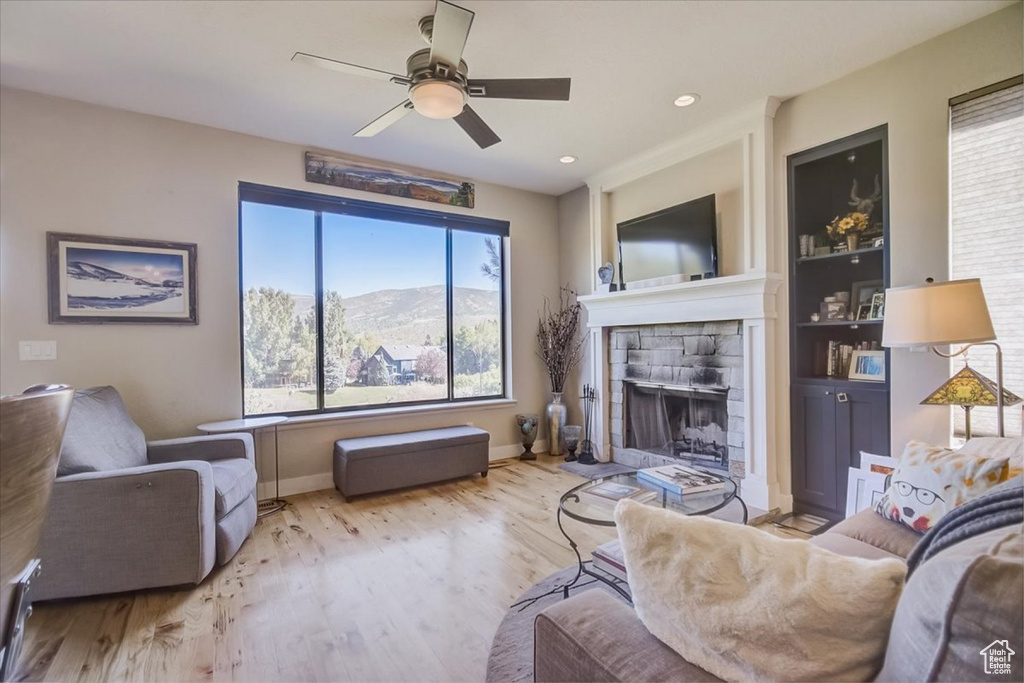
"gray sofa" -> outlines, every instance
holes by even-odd
[[[894,681],[942,680],[953,681],[996,680],[1021,680],[1024,660],[1014,658],[1012,674],[1005,676],[985,674],[980,651],[994,641],[1007,639],[1019,658],[1024,656],[1024,569],[1024,529],[1020,523],[990,530],[946,548],[921,563],[910,576],[898,605],[884,661],[877,680]],[[718,681],[717,677],[694,665],[649,633],[631,608],[604,590],[588,590],[550,607],[536,617],[534,663],[535,681]],[[864,558],[906,558],[922,537],[903,525],[884,519],[869,509],[844,521],[810,542],[837,553]]]
[[[110,386],[76,391],[70,412],[56,479],[39,545],[43,571],[32,592],[35,600],[81,596],[201,582],[215,565],[229,562],[252,531],[257,515],[255,466],[252,439],[249,434],[229,434],[148,442],[127,412],[118,392]]]

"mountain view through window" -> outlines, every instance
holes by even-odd
[[[431,224],[402,222],[393,210],[379,218],[371,208],[364,215],[300,208],[263,203],[246,201],[244,193],[240,211],[241,229],[243,391],[246,415],[346,410],[401,404],[450,401],[504,396],[503,337],[503,235],[452,228],[442,218]]]

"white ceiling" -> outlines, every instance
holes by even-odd
[[[433,12],[434,0],[335,2],[85,2],[4,0],[0,5],[0,80],[4,85],[393,162],[558,195],[579,186],[587,175],[767,95],[789,98],[1013,3],[1001,1],[900,2],[866,1],[796,2],[670,2],[462,1],[476,16],[465,52],[471,77],[572,77],[571,102],[474,101],[473,106],[504,142],[482,151],[453,123],[411,115],[374,138],[354,138],[350,134],[403,99],[403,87],[291,63],[291,54],[303,51],[403,74],[406,56],[425,46],[418,34],[417,19]],[[671,105],[682,92],[700,92],[702,102],[685,110]],[[572,166],[557,163],[567,153],[580,157]]]

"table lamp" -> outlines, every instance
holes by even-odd
[[[926,284],[886,289],[882,347],[901,348],[928,346],[938,355],[945,358],[960,356],[973,346],[992,346],[996,352],[996,399],[998,436],[1005,436],[1003,409],[1004,403],[1002,349],[995,341],[996,337],[981,284],[980,279],[967,279],[935,284],[929,277]],[[961,350],[946,354],[935,346],[965,344]]]
[[[965,364],[964,368],[957,373],[923,401],[921,405],[959,405],[965,409],[965,435],[968,441],[971,437],[971,409],[976,406],[997,406],[997,387],[995,383]],[[1002,393],[1004,407],[1019,404],[1023,399],[1004,389]]]

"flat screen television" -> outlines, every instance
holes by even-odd
[[[718,277],[717,230],[715,195],[713,194],[618,224],[620,282],[627,283],[681,275],[683,281],[689,281],[694,275]]]

